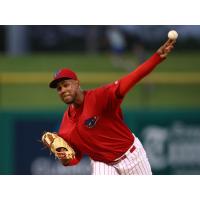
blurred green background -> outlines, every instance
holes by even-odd
[[[122,69],[114,67],[112,65],[109,55],[105,53],[96,55],[64,53],[58,54],[47,54],[41,53],[30,55],[11,58],[3,55],[0,56],[0,67],[1,77],[5,79],[0,87],[0,92],[1,98],[0,105],[2,110],[30,110],[34,109],[53,110],[62,109],[63,105],[58,99],[56,91],[48,88],[48,83],[50,82],[53,75],[59,68],[68,67],[76,71],[80,78],[83,89],[95,88],[96,87],[114,81],[129,72]],[[200,72],[200,58],[199,60],[200,51],[180,51],[174,50],[167,59],[156,68],[152,74],[151,74],[135,87],[128,95],[125,99],[123,105],[126,108],[147,108],[151,109],[162,108],[198,108],[200,105],[200,97],[199,86],[200,82],[199,78]],[[137,62],[135,56],[127,53],[126,57],[133,62],[132,70],[137,67],[133,64]],[[147,58],[155,52],[151,50],[148,54]],[[158,77],[163,77],[161,81],[156,81]],[[91,76],[94,80],[88,81]],[[34,81],[30,81],[32,76]]]

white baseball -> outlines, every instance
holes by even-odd
[[[168,32],[168,38],[174,40],[176,40],[178,37],[178,33],[174,30],[172,30]]]

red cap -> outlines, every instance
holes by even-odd
[[[57,83],[62,80],[69,79],[77,80],[77,76],[76,73],[69,69],[65,68],[63,69],[61,69],[57,71],[54,75],[53,80],[49,83],[49,87],[51,88],[55,88],[57,87]]]

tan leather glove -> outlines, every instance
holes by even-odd
[[[42,136],[42,141],[44,145],[48,147],[55,156],[59,159],[65,159],[70,160],[75,158],[75,152],[71,146],[62,138],[55,133],[48,132],[44,132],[44,134]]]

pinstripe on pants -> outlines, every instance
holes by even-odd
[[[143,146],[137,137],[135,139],[134,145],[136,148],[132,153],[128,151],[126,154],[127,157],[123,160],[116,164],[110,165],[107,164],[102,162],[96,161],[91,160],[92,170],[92,175],[152,175],[151,168]]]

